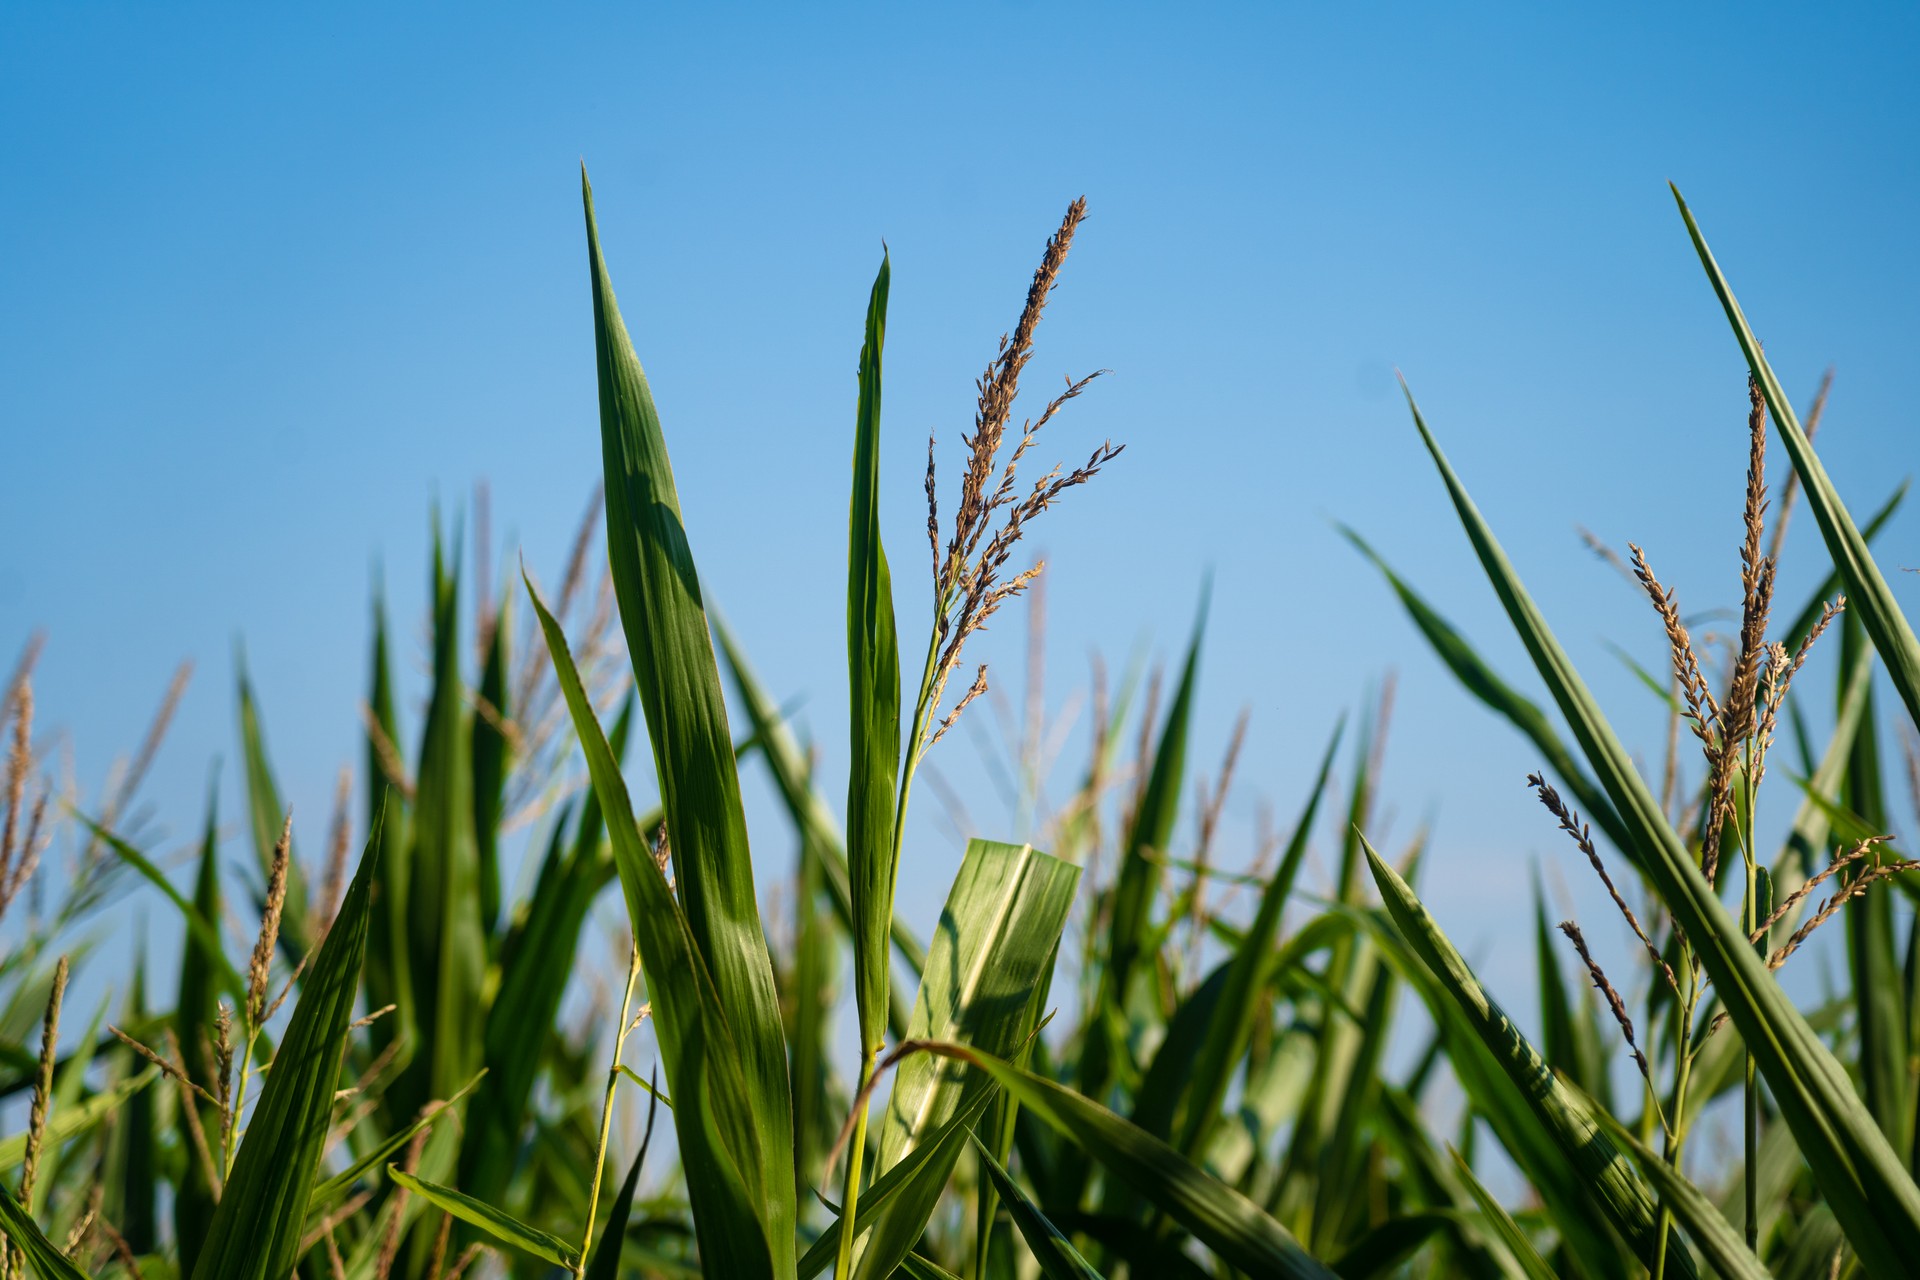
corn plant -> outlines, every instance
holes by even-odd
[[[1682,213],[1751,368],[1738,646],[1717,671],[1639,547],[1620,566],[1654,607],[1667,675],[1640,674],[1669,712],[1669,753],[1658,788],[1635,767],[1414,407],[1415,428],[1560,720],[1505,678],[1356,531],[1345,529],[1455,677],[1539,750],[1532,788],[1636,938],[1644,981],[1615,983],[1575,922],[1534,913],[1542,1001],[1536,1026],[1511,1015],[1418,898],[1425,833],[1384,837],[1390,682],[1353,723],[1329,726],[1318,770],[1235,858],[1222,820],[1249,722],[1244,714],[1209,773],[1191,730],[1204,670],[1207,592],[1178,665],[1091,683],[1085,763],[1059,803],[1045,803],[1056,725],[1039,690],[1042,571],[1018,550],[1033,521],[1119,457],[1109,442],[1036,478],[1018,469],[1094,373],[1014,423],[1022,375],[1086,212],[1076,200],[1048,242],[1016,322],[983,371],[948,518],[929,441],[924,658],[902,670],[892,573],[881,535],[884,356],[892,264],[884,255],[868,296],[855,389],[847,570],[848,794],[842,808],[818,789],[813,749],[755,674],[742,641],[710,618],[651,390],[622,316],[582,175],[603,479],[554,585],[488,582],[485,499],[476,499],[474,557],[434,519],[426,711],[409,750],[382,593],[375,591],[359,807],[346,774],[320,859],[303,858],[269,753],[265,699],[236,661],[246,883],[222,874],[221,798],[210,794],[185,889],[157,858],[138,789],[186,681],[177,677],[145,742],[96,800],[56,796],[35,743],[31,647],[0,701],[7,737],[0,905],[28,904],[0,971],[0,1092],[26,1102],[26,1130],[0,1142],[0,1266],[11,1276],[454,1280],[457,1276],[1199,1277],[1897,1275],[1920,1241],[1915,937],[1897,952],[1905,861],[1893,850],[1872,677],[1883,667],[1911,720],[1920,704],[1920,651],[1867,547],[1902,495],[1857,529],[1809,444],[1825,391],[1803,430],[1684,205]],[[1028,706],[1005,746],[1022,794],[1004,830],[974,832],[936,922],[903,919],[894,891],[921,864],[906,821],[941,740],[993,688],[968,649],[990,618],[1021,602],[1031,630]],[[141,968],[61,1056],[66,976],[92,957],[73,937],[136,884],[159,891],[183,931],[177,989],[157,1009]],[[1796,489],[1818,521],[1834,573],[1784,630],[1772,627],[1774,574]],[[758,900],[740,779],[766,773],[795,853],[777,913]],[[1815,928],[1841,918],[1850,986],[1803,1012],[1775,978]],[[1755,830],[1758,794],[1781,730],[1799,757],[1800,809],[1777,852]],[[1825,632],[1838,632],[1837,724],[1823,748],[1806,729],[1804,659]],[[1738,1108],[1738,1168],[1703,1178],[1696,1127],[1712,1107]],[[63,901],[46,910],[40,858],[61,834],[72,848]],[[505,849],[528,828],[527,893],[506,892]],[[1765,482],[1770,422],[1794,467],[1784,489]],[[857,1039],[842,1056],[831,1026],[847,994]],[[1526,1187],[1503,1200],[1491,1144]],[[258,918],[235,950],[226,922]],[[626,758],[642,730],[652,770]]]

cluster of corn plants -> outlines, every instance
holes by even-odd
[[[345,776],[323,859],[301,858],[271,765],[254,688],[238,680],[250,871],[244,903],[229,902],[215,795],[185,891],[157,863],[138,790],[187,678],[177,677],[142,748],[95,800],[54,789],[33,734],[32,649],[6,686],[0,914],[23,895],[0,975],[0,1093],[26,1102],[26,1131],[0,1142],[0,1267],[11,1276],[454,1280],[454,1276],[967,1277],[1782,1276],[1905,1275],[1920,1252],[1920,915],[1902,909],[1873,686],[1880,669],[1920,725],[1920,648],[1866,546],[1901,497],[1857,529],[1777,383],[1684,205],[1681,212],[1752,369],[1740,629],[1721,671],[1637,547],[1624,569],[1654,605],[1671,676],[1645,676],[1674,726],[1662,779],[1641,776],[1416,411],[1413,416],[1479,559],[1554,701],[1559,721],[1504,680],[1359,534],[1348,530],[1454,675],[1540,750],[1534,790],[1635,936],[1640,974],[1607,976],[1577,923],[1536,915],[1542,1005],[1532,1028],[1509,1014],[1416,897],[1425,837],[1378,852],[1389,685],[1352,733],[1331,725],[1320,768],[1233,870],[1219,832],[1246,719],[1189,801],[1206,606],[1176,673],[1093,690],[1087,763],[1061,804],[1040,803],[1047,751],[1037,698],[1017,741],[1022,844],[971,838],[938,920],[923,930],[894,912],[915,780],[935,746],[987,689],[986,667],[950,684],[982,625],[1038,581],[1016,550],[1032,521],[1119,455],[1104,442],[1079,465],[1023,479],[1017,469],[1087,376],[1014,426],[1021,375],[1085,211],[1076,201],[1049,242],[1017,322],[982,373],[956,500],[944,522],[929,441],[924,658],[903,670],[879,487],[889,263],[873,281],[858,364],[847,565],[849,788],[843,808],[816,788],[813,754],[706,606],[651,393],[618,308],[585,191],[604,482],[552,594],[525,572],[495,595],[482,551],[465,567],[434,525],[430,696],[411,751],[403,739],[385,614],[376,598],[359,814]],[[183,925],[177,992],[157,1003],[141,969],[60,1055],[63,998],[82,926],[149,884]],[[1831,579],[1776,640],[1770,630],[1775,563],[1798,489],[1834,560]],[[740,791],[744,768],[770,777],[797,851],[778,914],[762,914]],[[1838,916],[1847,935],[1848,988],[1803,1012],[1774,976],[1816,927]],[[1777,853],[1755,831],[1758,792],[1780,728],[1789,728],[1803,801]],[[1819,748],[1799,707],[1809,647],[1832,629],[1840,651],[1835,730]],[[1738,1110],[1736,1167],[1707,1170],[1688,1138],[1717,1102]],[[635,807],[625,756],[644,731],[658,806]],[[530,828],[528,892],[503,891],[502,848]],[[1764,462],[1770,421],[1793,464],[1770,515]],[[616,883],[623,927],[604,966],[595,906]],[[1503,1199],[1487,1189],[1494,1143],[1526,1188]],[[831,1029],[848,987],[858,1040],[845,1058]],[[57,836],[66,842],[64,876],[40,867]],[[1311,861],[1328,871],[1324,897],[1301,884]]]

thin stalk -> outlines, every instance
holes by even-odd
[[[1687,978],[1687,994],[1678,1015],[1679,1021],[1676,1038],[1676,1071],[1672,1102],[1669,1107],[1670,1125],[1663,1148],[1663,1160],[1676,1171],[1680,1170],[1688,1126],[1686,1108],[1693,1058],[1691,1048],[1692,1026],[1700,994],[1699,970],[1690,954],[1682,954]],[[1673,1214],[1670,1206],[1663,1201],[1659,1211],[1658,1243],[1652,1280],[1666,1280],[1669,1246],[1673,1236]]]
[[[921,752],[921,745],[932,711],[931,700],[940,635],[937,625],[932,631],[901,772],[890,854],[891,864],[896,870],[903,845],[904,826],[912,783]],[[856,1115],[848,1152],[841,1212],[842,1229],[837,1248],[834,1280],[848,1280],[851,1270],[857,1208],[861,1186],[870,1104],[862,1102]],[[856,1099],[865,1099],[881,1046],[878,1035],[869,1041],[867,1029],[863,1026],[860,1071],[855,1094]],[[882,955],[883,972],[890,970],[890,947]],[[874,1011],[880,1026],[884,1026],[884,1012]],[[944,616],[946,607],[944,600],[934,616]]]
[[[1745,1241],[1749,1250],[1757,1250],[1759,1214],[1758,1196],[1759,1097],[1754,1056],[1749,1047],[1744,1056],[1743,1107]],[[1745,880],[1743,927],[1750,937],[1758,929],[1760,911],[1757,860],[1750,835],[1754,815],[1755,789],[1753,782],[1752,742],[1747,747],[1749,759],[1744,786],[1747,808],[1747,832],[1743,841]]]
[[[597,1208],[604,1176],[605,1154],[609,1143],[612,1109],[621,1073],[624,1043],[631,1029],[629,1020],[640,963],[637,945],[630,949],[630,958],[612,1063],[609,1070],[596,1149],[589,1201],[589,1210],[584,1237],[575,1269],[575,1276],[584,1276],[591,1253]]]

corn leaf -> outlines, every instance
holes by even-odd
[[[216,1069],[203,1048],[212,1041],[219,989],[224,986],[239,1004],[246,989],[227,961],[219,934],[213,925],[222,915],[218,857],[217,773],[208,790],[207,809],[191,913],[179,902],[188,926],[181,958],[173,1025],[192,1074],[201,1081],[211,1080]],[[214,1214],[216,1199],[198,1160],[188,1160],[175,1190],[173,1217],[181,1273],[190,1276]],[[196,1101],[183,1104],[198,1106],[204,1132],[218,1132],[218,1109]],[[182,1150],[191,1142],[184,1108],[177,1108],[175,1125]],[[178,900],[168,885],[168,897]]]
[[[1603,1122],[1617,1143],[1632,1153],[1637,1163],[1708,1263],[1726,1280],[1768,1280],[1771,1274],[1746,1246],[1742,1237],[1698,1187],[1659,1157],[1613,1117],[1602,1113]]]
[[[673,864],[687,926],[729,1026],[759,1158],[750,1195],[765,1208],[766,1239],[777,1274],[790,1275],[794,1264],[795,1212],[788,1060],[772,967],[759,912],[733,748],[696,570],[686,535],[665,442],[647,381],[626,331],[599,244],[591,190],[582,176],[594,310],[609,562],[659,782]],[[675,1079],[672,1094],[683,1107],[691,1094]],[[649,977],[657,1008],[668,988]],[[708,1038],[707,1050],[718,1053],[719,1042]]]
[[[370,894],[376,854],[365,853],[336,918],[311,966],[240,1147],[192,1274],[193,1280],[280,1280],[290,1272],[298,1257],[306,1210],[330,1126],[336,1088],[358,988],[371,914]]]
[[[438,1207],[457,1219],[479,1228],[495,1240],[530,1256],[573,1270],[579,1265],[578,1251],[556,1237],[520,1222],[501,1210],[451,1188],[419,1178],[394,1165],[388,1165],[388,1176],[396,1183]]]
[[[958,1041],[998,1056],[1013,1057],[1026,1039],[1028,1016],[1064,929],[1080,870],[1030,847],[971,840],[939,921],[909,1027],[908,1041]],[[916,1053],[900,1062],[877,1137],[875,1168],[887,1171],[963,1109],[966,1100],[991,1088],[989,1077],[952,1061]],[[923,1234],[944,1180],[928,1176],[915,1195],[903,1195],[876,1220],[859,1257],[856,1276],[887,1277]],[[955,1142],[945,1162],[949,1171],[961,1148]]]
[[[1400,937],[1426,967],[1474,1033],[1485,1046],[1555,1146],[1559,1160],[1639,1257],[1650,1265],[1658,1252],[1659,1233],[1651,1194],[1607,1137],[1586,1101],[1562,1083],[1517,1026],[1483,986],[1401,876],[1366,843],[1365,849],[1373,876]],[[1573,1230],[1571,1197],[1549,1185],[1540,1186],[1565,1231]],[[1531,1178],[1543,1179],[1547,1162],[1515,1153]],[[1669,1259],[1670,1271],[1686,1269],[1684,1260]],[[1593,1246],[1583,1244],[1579,1252],[1590,1260],[1595,1256]]]
[[[515,711],[509,704],[508,677],[512,595],[505,594],[491,620],[491,631],[471,726],[471,791],[482,926],[490,939],[498,924],[501,901],[501,873],[499,863],[499,842],[506,779],[512,764],[511,745],[504,728]]]
[[[927,1043],[920,1046],[928,1052],[962,1061],[989,1073],[1020,1104],[1193,1234],[1223,1261],[1250,1274],[1297,1280],[1331,1280],[1333,1273],[1304,1250],[1282,1226],[1235,1189],[1220,1182],[1171,1147],[1083,1095],[1025,1069],[963,1045]]]
[[[1816,1181],[1868,1271],[1898,1274],[1907,1260],[1920,1255],[1920,1193],[1828,1049],[1789,1000],[1702,875],[1646,785],[1439,448],[1409,395],[1415,423],[1446,483],[1460,519],[1510,619],[1556,699],[1600,784],[1614,803],[1638,852],[1638,862],[1698,953],[1718,995],[1769,1084],[1782,1116],[1798,1138]]]
[[[883,352],[890,271],[885,255],[871,291],[859,364],[848,559],[847,636],[851,730],[847,851],[851,883],[856,1007],[863,1051],[872,1054],[881,1046],[889,994],[889,927],[893,914],[895,864],[895,802],[900,763],[900,674],[891,582],[880,530],[879,479]]]
[[[1554,1273],[1527,1236],[1504,1208],[1487,1190],[1474,1173],[1470,1164],[1455,1149],[1449,1148],[1457,1174],[1479,1207],[1483,1217],[1527,1280],[1556,1280]]]
[[[1044,1274],[1052,1280],[1103,1280],[1100,1273],[1083,1258],[1064,1234],[1026,1196],[999,1161],[975,1138],[972,1144],[982,1169],[986,1172],[1000,1198],[1008,1206],[1010,1217]]]
[[[763,1145],[729,1015],[701,953],[690,922],[659,869],[636,822],[624,779],[590,704],[560,627],[528,581],[527,586],[585,757],[609,835],[653,1011],[652,1019],[675,1108],[676,1133],[703,1264],[715,1274],[748,1280],[791,1274],[791,1263],[776,1264],[775,1224],[791,1221],[792,1182],[790,1155],[776,1161]],[[765,1188],[781,1184],[788,1199],[785,1215],[766,1199]],[[780,1150],[791,1152],[790,1134]],[[784,1248],[793,1248],[789,1229]]]
[[[1806,498],[1848,594],[1848,616],[1863,623],[1915,725],[1920,728],[1920,644],[1875,561],[1805,433],[1684,199],[1674,186],[1673,195],[1699,257],[1758,384],[1806,494]],[[1835,1206],[1844,1229],[1848,1215]]]

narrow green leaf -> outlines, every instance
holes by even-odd
[[[714,1274],[750,1280],[791,1274],[791,1264],[776,1264],[775,1224],[792,1221],[791,1134],[787,1133],[777,1162],[761,1141],[729,1015],[703,959],[686,914],[666,882],[636,822],[625,782],[590,704],[560,627],[528,582],[527,586],[604,815],[653,1012],[652,1019],[675,1108],[676,1132],[701,1258]],[[767,1188],[778,1185],[789,1200],[784,1211],[769,1203]],[[784,1247],[793,1248],[790,1229]]]
[[[181,958],[173,1027],[194,1078],[209,1083],[216,1071],[204,1048],[213,1041],[219,991],[224,987],[240,1007],[246,988],[225,957],[222,941],[213,923],[223,918],[218,857],[217,769],[208,787],[207,808],[191,913],[169,886],[165,892],[180,907],[188,925]],[[215,1197],[198,1159],[188,1159],[175,1187],[173,1220],[181,1274],[191,1276],[215,1209]],[[218,1111],[211,1104],[197,1103],[204,1133],[218,1133]],[[178,1143],[184,1152],[192,1149],[184,1107],[175,1108]]]
[[[649,1086],[650,1099],[646,1124],[642,1141],[609,1214],[598,1245],[585,1272],[583,1280],[618,1280],[623,1249],[632,1212],[633,1203],[653,1134],[660,1095]]]
[[[1528,1280],[1556,1280],[1554,1273],[1539,1253],[1531,1240],[1520,1228],[1511,1216],[1487,1190],[1457,1150],[1449,1148],[1457,1174],[1479,1207],[1482,1215],[1516,1264]]]
[[[374,919],[364,968],[367,1003],[373,1007],[394,1006],[394,1012],[369,1027],[370,1044],[377,1053],[399,1041],[399,1064],[404,1070],[418,1041],[409,938],[410,813],[407,796],[393,776],[403,771],[388,640],[388,629],[382,589],[377,584],[374,592],[365,750],[366,789],[365,822],[377,845]],[[400,1120],[398,1099],[385,1099],[389,1121]]]
[[[509,644],[512,594],[504,594],[492,619],[478,696],[471,723],[472,827],[475,835],[482,925],[489,938],[498,926],[501,901],[499,843],[506,779],[512,766],[511,743],[504,729],[516,711],[509,703]]]
[[[1205,1030],[1189,1081],[1183,1120],[1175,1146],[1190,1158],[1201,1159],[1207,1140],[1218,1120],[1231,1080],[1243,1064],[1252,1033],[1272,976],[1273,953],[1287,901],[1307,850],[1344,725],[1335,726],[1310,793],[1275,872],[1264,888],[1253,922],[1231,962],[1220,1001]]]
[[[1847,590],[1848,616],[1862,621],[1915,725],[1920,728],[1920,644],[1805,433],[1684,199],[1674,186],[1673,194],[1702,264],[1723,307],[1805,490],[1805,496]],[[1845,1227],[1848,1215],[1835,1205],[1836,1214]]]
[[[1486,990],[1401,876],[1365,843],[1372,874],[1400,937],[1422,962],[1515,1087],[1554,1144],[1559,1158],[1640,1258],[1649,1265],[1657,1255],[1659,1235],[1652,1196],[1608,1138],[1586,1102],[1561,1082],[1514,1022]],[[1545,1162],[1516,1154],[1531,1177],[1543,1176]],[[1564,1227],[1571,1228],[1563,1192],[1554,1208]],[[1670,1269],[1684,1268],[1686,1262],[1669,1259]]]
[[[309,1199],[307,1211],[309,1219],[351,1189],[362,1177],[406,1146],[416,1135],[434,1125],[436,1121],[453,1114],[452,1104],[459,1102],[477,1086],[486,1074],[484,1070],[450,1098],[443,1107],[427,1109],[410,1124],[394,1133],[340,1172],[315,1185]]]
[[[375,866],[371,852],[365,854],[336,918],[310,968],[248,1127],[192,1274],[193,1280],[283,1280],[297,1261],[306,1211],[330,1126],[343,1052],[353,1016],[371,914],[370,890]]]
[[[1746,1246],[1744,1240],[1701,1190],[1639,1141],[1637,1137],[1611,1116],[1601,1112],[1602,1122],[1618,1143],[1631,1152],[1642,1170],[1705,1259],[1725,1280],[1768,1280],[1771,1274]]]
[[[501,1210],[450,1188],[417,1177],[390,1163],[387,1174],[395,1183],[420,1196],[459,1220],[480,1228],[494,1239],[525,1254],[571,1270],[579,1265],[578,1251],[558,1238],[520,1222]]]
[[[1828,1049],[1789,1000],[1707,882],[1659,806],[1439,448],[1409,396],[1415,422],[1441,473],[1466,531],[1512,623],[1559,704],[1598,779],[1619,812],[1638,853],[1639,863],[1697,952],[1716,991],[1766,1079],[1782,1115],[1799,1140],[1817,1182],[1867,1268],[1894,1274],[1920,1253],[1920,1192]]]
[[[1013,1057],[1027,1038],[1029,1016],[1070,912],[1080,870],[1030,847],[971,840],[939,921],[909,1027],[908,1040],[958,1041],[998,1056]],[[989,1077],[947,1060],[916,1054],[900,1062],[878,1131],[875,1168],[885,1172],[934,1134],[974,1096],[992,1087]],[[922,1234],[936,1206],[942,1180],[927,1179],[923,1194],[902,1196],[876,1220],[859,1257],[856,1275],[880,1280],[899,1264]],[[961,1148],[956,1142],[945,1165],[950,1170]]]
[[[876,1053],[883,1041],[889,994],[888,965],[896,867],[895,808],[900,761],[900,674],[891,582],[880,530],[879,481],[883,353],[890,270],[884,254],[870,297],[859,364],[848,561],[847,629],[851,756],[849,780],[847,857],[851,879],[856,1007],[863,1052]]]
[[[100,1092],[66,1106],[55,1106],[47,1120],[47,1141],[52,1144],[63,1144],[89,1131],[106,1119],[119,1113],[126,1104],[140,1094],[158,1077],[158,1067],[148,1066],[138,1073]],[[12,1170],[24,1162],[28,1134],[22,1131],[0,1140],[0,1169]],[[67,1059],[67,1068],[86,1065],[78,1056]]]
[[[665,809],[671,855],[687,925],[729,1022],[761,1160],[753,1196],[765,1209],[766,1236],[778,1274],[790,1274],[794,1264],[795,1215],[788,1060],[770,956],[759,912],[731,737],[693,556],[689,547],[661,426],[644,373],[621,318],[598,239],[591,191],[583,168],[582,181],[593,297],[610,567]],[[672,1093],[684,1108],[688,1090],[675,1079]],[[664,989],[650,979],[649,988],[658,997]]]
[[[971,1064],[992,1075],[1021,1105],[1181,1224],[1225,1262],[1253,1275],[1329,1280],[1334,1274],[1312,1256],[1280,1225],[1238,1191],[1217,1180],[1169,1146],[1079,1093],[1004,1061],[960,1044],[923,1044],[925,1051]]]
[[[991,1152],[975,1138],[972,1143],[977,1157],[1000,1198],[1008,1207],[1012,1220],[1044,1274],[1052,1280],[1103,1280],[1100,1273],[1081,1256],[1068,1238],[1033,1204]]]

